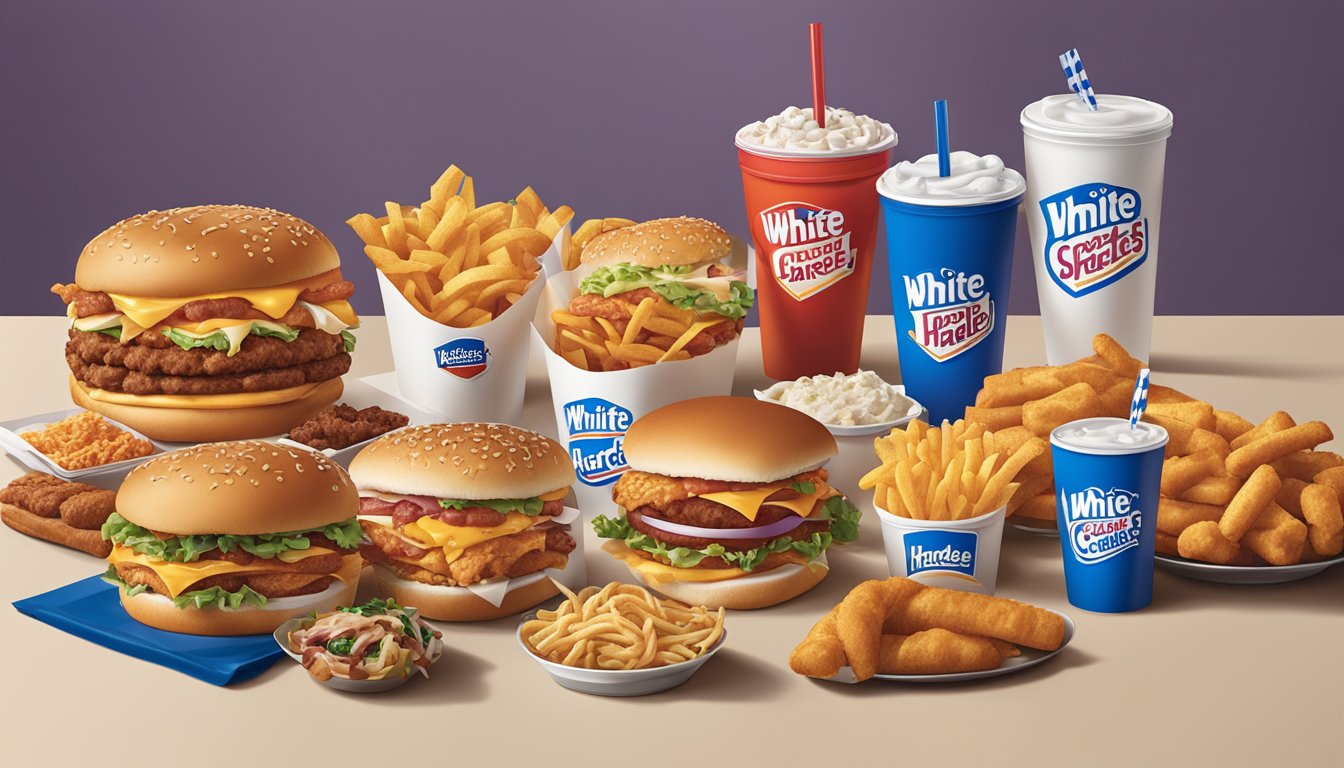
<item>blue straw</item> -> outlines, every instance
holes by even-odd
[[[1132,430],[1144,414],[1148,403],[1148,397],[1150,369],[1144,367],[1138,374],[1132,399],[1129,423]]]
[[[948,134],[947,100],[938,100],[934,102],[935,116],[935,125],[939,172],[940,177],[947,177],[951,175],[950,162],[950,154]]]

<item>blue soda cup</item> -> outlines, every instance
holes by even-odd
[[[1026,188],[1023,177],[992,154],[981,157],[969,152],[952,152],[950,176],[939,176],[936,154],[892,167],[877,182],[885,214],[889,267],[902,380],[909,395],[928,408],[930,424],[962,418],[966,406],[972,405],[985,377],[1001,371],[1017,214]]]
[[[1050,437],[1053,455],[1057,515],[1068,600],[1072,605],[1089,611],[1109,613],[1135,611],[1151,603],[1159,498],[1164,448],[1169,436],[1161,426],[1141,422],[1131,428],[1127,419],[1101,417],[1074,421],[1054,429]]]

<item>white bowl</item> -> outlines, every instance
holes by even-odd
[[[885,434],[894,428],[903,426],[922,415],[924,411],[924,406],[911,398],[912,404],[905,415],[895,419],[869,425],[857,425],[849,426],[845,425],[823,424],[833,435],[839,437],[852,437]],[[793,382],[779,382],[766,390],[753,390],[756,399],[779,404],[778,398],[773,396],[768,392],[775,387]],[[904,386],[887,384],[890,388],[901,395],[906,396]]]
[[[536,610],[525,614],[516,632],[518,643],[525,654],[543,667],[556,683],[567,689],[600,696],[624,697],[647,695],[672,689],[686,682],[710,658],[725,644],[727,636],[726,629],[716,644],[699,657],[675,664],[645,669],[627,670],[586,669],[559,664],[537,656],[522,638],[522,625],[536,618]]]
[[[410,670],[408,675],[371,680],[355,680],[335,675],[326,680],[318,680],[305,670],[305,676],[326,687],[350,693],[376,693],[388,691],[402,686],[413,676],[417,674],[414,670]],[[286,622],[275,630],[273,637],[285,653],[297,662],[302,663],[302,655],[293,651],[289,643],[288,636],[290,632],[297,630],[308,617],[297,617]]]

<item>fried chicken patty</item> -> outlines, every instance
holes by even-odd
[[[237,353],[230,358],[225,351],[203,348],[183,349],[162,334],[153,332],[142,333],[124,344],[107,334],[72,330],[66,345],[67,357],[73,356],[83,363],[118,367],[142,373],[176,376],[215,376],[290,367],[331,358],[344,353],[344,341],[340,336],[313,329],[303,329],[293,341],[250,334],[243,340]]]
[[[214,318],[257,319],[270,319],[267,315],[254,308],[249,301],[239,298],[203,299],[190,302],[182,306],[176,316],[181,313],[182,318],[197,321]],[[52,286],[51,291],[59,296],[65,303],[74,305],[76,318],[117,311],[108,293],[97,291],[87,291],[74,284],[58,284]],[[339,279],[318,288],[305,288],[299,295],[297,299],[317,304],[351,298],[355,287],[349,280]],[[308,315],[301,307],[295,307]]]
[[[246,586],[268,598],[276,598],[317,593],[330,586],[335,577],[328,571],[324,573],[290,572],[257,572],[212,576],[194,583],[184,591],[194,591],[220,587],[227,591],[236,592]],[[149,590],[162,595],[171,594],[166,585],[151,568],[135,564],[117,564],[117,575],[129,586],[145,585]]]
[[[422,548],[407,543],[389,528],[362,520],[361,525],[373,543],[370,547],[361,548],[367,562],[387,565],[401,578],[443,586],[465,586],[490,578],[515,578],[546,569],[564,567],[576,545],[566,526],[554,525],[533,528],[489,540],[467,548],[456,560],[448,563],[441,548]]]
[[[269,369],[237,374],[192,376],[179,376],[148,374],[122,367],[87,363],[73,355],[67,355],[67,361],[76,379],[86,386],[137,395],[159,394],[182,395],[203,395],[271,391],[329,380],[341,376],[350,369],[351,355],[343,352],[331,357],[289,367]]]

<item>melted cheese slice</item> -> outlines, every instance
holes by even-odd
[[[152,407],[219,410],[286,403],[302,398],[326,382],[309,383],[289,388],[247,393],[199,395],[171,395],[159,394],[135,395],[89,387],[75,382],[90,399],[104,403]]]
[[[552,501],[564,499],[568,495],[570,488],[567,486],[546,493],[539,496],[542,501]]]
[[[487,528],[449,525],[435,518],[425,516],[403,527],[400,533],[426,546],[442,548],[446,562],[450,563],[459,558],[466,549],[477,544],[525,530],[546,519],[540,516],[531,517],[518,513],[510,513],[501,525]]]
[[[248,565],[240,565],[221,560],[210,560],[181,563],[171,563],[153,559],[145,555],[138,554],[128,547],[115,545],[107,561],[112,564],[135,564],[150,568],[162,580],[169,591],[169,596],[175,598],[203,579],[221,575],[274,572],[278,570],[273,563],[265,562]],[[345,583],[358,579],[362,561],[358,554],[343,556],[341,568],[331,575]],[[311,547],[305,550],[290,550],[275,558],[281,562],[292,563],[313,557],[335,553],[335,550],[321,547]],[[328,574],[313,574],[318,578]]]
[[[267,315],[276,319],[283,317],[294,305],[303,288],[299,286],[229,291],[185,297],[162,298],[129,296],[124,294],[108,294],[117,310],[124,314],[138,325],[147,328],[154,326],[186,304],[195,301],[207,299],[242,298]]]
[[[747,519],[754,522],[765,499],[775,492],[789,487],[789,483],[781,483],[760,488],[742,491],[730,491],[697,495],[701,498],[718,503],[736,510]],[[816,489],[813,494],[801,495],[794,499],[770,502],[770,506],[783,507],[802,517],[808,517],[818,502],[839,494],[823,483],[815,482]]]

